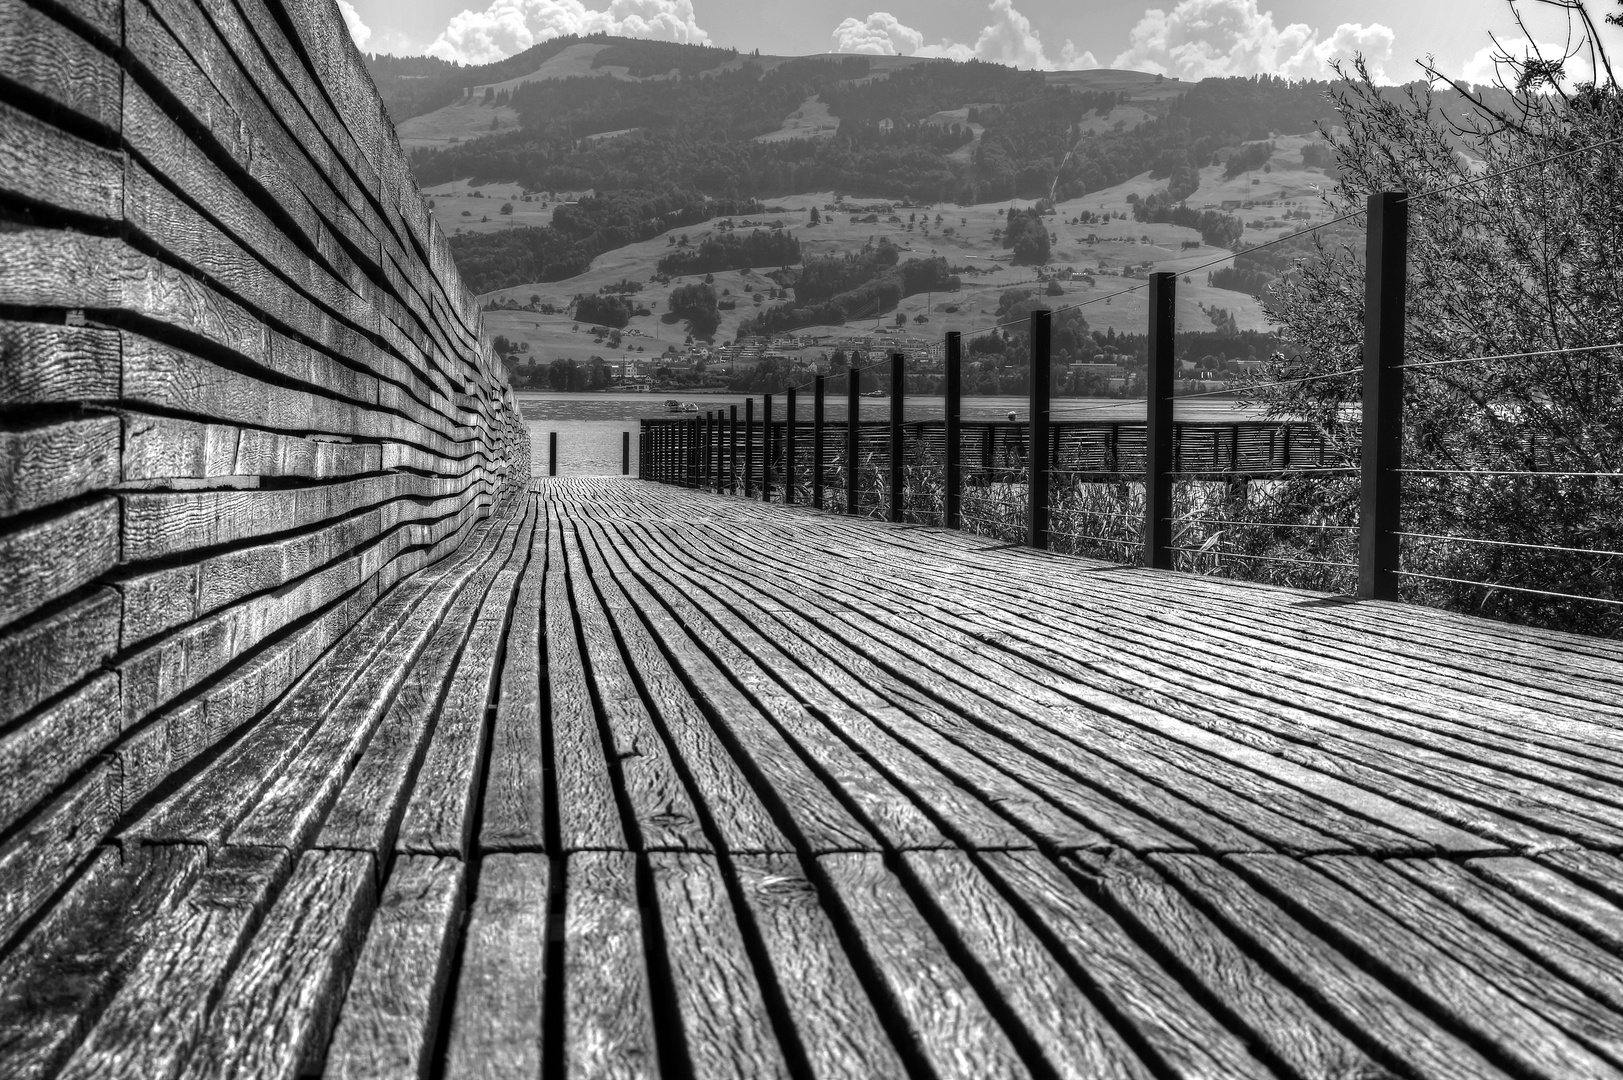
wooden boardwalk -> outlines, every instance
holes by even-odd
[[[215,744],[127,815],[99,855],[53,897],[0,958],[0,1075],[8,1077],[965,1077],[1605,1077],[1623,1072],[1623,648],[1452,615],[1055,557],[930,528],[890,526],[622,480],[555,480],[485,524],[450,558],[399,583],[265,715]],[[164,738],[208,743],[201,710],[169,717]]]

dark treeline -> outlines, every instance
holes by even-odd
[[[852,255],[810,259],[793,277],[794,302],[770,307],[740,325],[739,336],[768,335],[811,325],[835,325],[874,316],[893,309],[903,298],[921,293],[956,291],[961,285],[944,258],[936,257],[899,261],[899,250],[886,240]]]
[[[492,233],[454,235],[449,240],[461,274],[472,290],[481,293],[533,282],[561,280],[584,272],[597,254],[657,236],[670,229],[697,224],[716,216],[759,213],[762,205],[748,200],[713,200],[689,191],[614,190],[555,209],[551,226],[514,228]]]
[[[695,248],[683,248],[662,257],[657,264],[657,272],[673,277],[759,267],[780,267],[798,263],[801,258],[800,242],[784,229],[755,230],[743,235],[729,232],[706,238]]]

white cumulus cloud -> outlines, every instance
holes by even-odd
[[[1381,24],[1342,23],[1327,36],[1303,23],[1277,26],[1271,12],[1259,11],[1256,0],[1181,0],[1170,12],[1156,8],[1148,9],[1130,33],[1130,47],[1114,59],[1112,67],[1156,72],[1188,79],[1269,74],[1295,78],[1326,78],[1333,75],[1331,63],[1363,54],[1376,80],[1385,81],[1384,65],[1392,59],[1394,35],[1391,29]]]
[[[364,52],[373,32],[361,19],[353,4],[346,0],[338,0],[338,5],[345,24],[356,46]]]
[[[983,28],[974,44],[954,42],[944,38],[936,44],[924,45],[924,33],[905,25],[887,12],[874,12],[865,21],[847,17],[833,32],[835,51],[880,54],[897,54],[958,60],[976,59],[1030,69],[1069,70],[1098,67],[1092,52],[1077,49],[1071,41],[1065,41],[1057,58],[1048,57],[1039,34],[1028,18],[1013,7],[1012,0],[990,0],[989,9],[993,14],[993,21]]]
[[[922,33],[901,23],[896,17],[886,12],[874,12],[864,20],[848,17],[836,27],[832,35],[835,52],[883,55],[911,55],[924,45],[924,37]]]
[[[1536,56],[1548,61],[1562,60],[1566,85],[1593,80],[1593,71],[1586,53],[1580,52],[1569,57],[1562,46],[1547,42],[1534,43],[1527,37],[1500,39],[1497,45],[1480,49],[1463,66],[1460,77],[1462,81],[1479,86],[1489,85],[1499,81],[1512,86],[1518,74],[1517,67],[1509,58],[1523,59]]]
[[[486,10],[476,13],[467,9],[452,18],[437,40],[427,48],[428,54],[468,64],[484,64],[510,56],[550,38],[573,34],[603,33],[697,44],[709,43],[709,34],[696,23],[692,0],[611,0],[604,11],[588,6],[581,0],[494,0]]]

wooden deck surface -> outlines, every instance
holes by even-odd
[[[456,556],[399,584],[265,716],[221,741],[126,818],[110,844],[0,957],[0,1075],[11,1077],[855,1077],[1572,1078],[1623,1074],[1623,648],[1441,613],[1056,557],[934,529],[885,525],[623,480],[543,480],[520,514],[483,525]],[[207,714],[170,717],[163,737],[207,743]]]

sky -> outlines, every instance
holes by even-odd
[[[1363,54],[1381,81],[1405,81],[1421,76],[1417,62],[1431,56],[1444,74],[1478,84],[1492,80],[1495,33],[1512,52],[1525,53],[1529,39],[1517,28],[1509,0],[1272,0],[866,0],[473,0],[338,0],[357,42],[365,51],[434,55],[467,63],[491,62],[559,34],[604,32],[789,55],[835,52],[891,53],[991,60],[1030,69],[1123,67],[1189,78],[1270,73],[1296,78],[1325,78],[1333,61]],[[1515,7],[1528,19],[1532,41],[1557,54],[1568,37],[1566,20],[1550,6],[1524,0]],[[1623,27],[1602,27],[1602,40],[1623,67]],[[1618,8],[1618,0],[1588,0],[1596,23]],[[1588,67],[1580,57],[1568,69],[1583,78]]]

